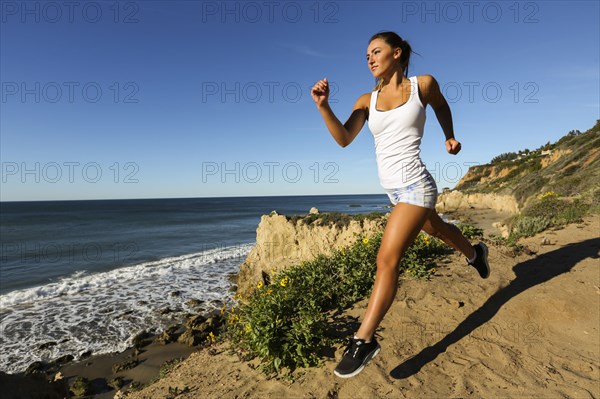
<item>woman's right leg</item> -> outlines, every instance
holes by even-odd
[[[369,360],[379,352],[380,347],[373,335],[376,329],[393,302],[397,290],[400,259],[406,250],[412,243],[420,231],[429,213],[435,211],[432,209],[400,202],[394,206],[386,225],[377,257],[377,269],[374,284],[363,321],[354,338],[349,340],[349,343],[340,362],[334,371],[337,376],[344,378],[348,378],[360,373]]]
[[[377,257],[377,269],[374,284],[363,321],[356,334],[358,338],[370,340],[373,336],[376,329],[393,302],[397,291],[400,260],[405,252],[417,236],[429,214],[435,212],[435,210],[419,206],[403,203],[398,203],[394,207],[388,219]]]

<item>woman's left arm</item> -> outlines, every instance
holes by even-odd
[[[444,133],[446,139],[445,143],[447,151],[451,154],[457,154],[461,148],[461,144],[455,139],[454,135],[452,117],[450,108],[441,91],[437,82],[433,76],[429,75],[421,75],[418,80],[420,90],[422,94],[423,101],[425,107],[428,103],[433,108],[439,123]]]

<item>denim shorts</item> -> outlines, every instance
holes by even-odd
[[[422,179],[408,186],[394,189],[387,189],[385,190],[392,204],[395,205],[400,202],[419,206],[432,209],[435,209],[435,205],[437,201],[438,192],[436,183],[431,174],[427,173],[427,175]]]

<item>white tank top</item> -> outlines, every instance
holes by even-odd
[[[371,92],[368,126],[374,138],[378,171],[381,186],[385,189],[391,189],[405,187],[423,178],[428,173],[424,164],[420,158],[420,145],[424,130],[426,116],[424,107],[419,97],[417,76],[409,77],[411,88],[409,99],[403,105],[387,111],[379,111],[376,107],[378,91]]]

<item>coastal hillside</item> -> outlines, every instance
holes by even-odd
[[[515,152],[501,154],[492,159],[490,163],[471,167],[453,190],[439,197],[441,202],[448,199],[449,194],[458,191],[464,196],[470,197],[478,194],[479,200],[474,202],[491,201],[499,196],[505,208],[515,213],[527,205],[530,200],[544,193],[553,192],[563,197],[576,197],[586,202],[595,204],[600,194],[600,119],[594,126],[585,132],[573,130],[554,143],[547,143],[534,150],[525,149]]]

